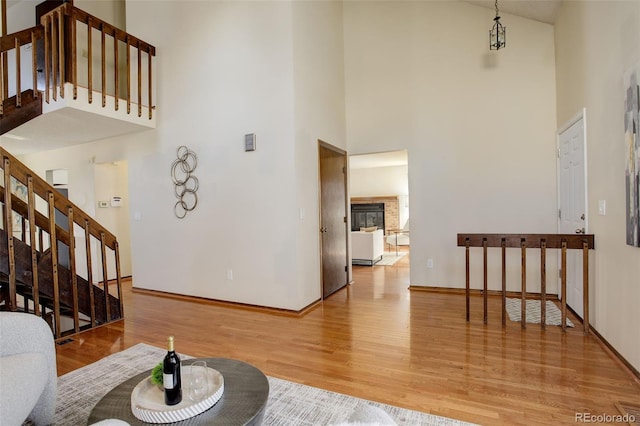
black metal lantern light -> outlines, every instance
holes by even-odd
[[[496,0],[495,5],[496,15],[494,19],[494,24],[490,32],[490,50],[498,50],[506,46],[506,28],[500,22],[500,18],[498,8],[498,1]]]

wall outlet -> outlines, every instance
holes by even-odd
[[[428,258],[430,259],[427,259],[427,267],[428,269],[432,269],[434,266],[434,262],[432,258]]]
[[[227,280],[232,281],[233,279],[233,271],[232,269],[228,269],[227,272]]]

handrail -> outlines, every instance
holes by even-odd
[[[561,249],[561,276],[562,330],[566,332],[566,314],[567,310],[566,299],[566,260],[567,250],[578,249],[583,251],[583,325],[585,334],[589,334],[589,261],[588,250],[595,248],[595,239],[593,234],[479,234],[457,234],[457,243],[458,247],[465,247],[466,261],[466,321],[470,321],[470,247],[483,247],[483,285],[484,323],[487,324],[487,300],[488,292],[487,269],[488,265],[487,250],[490,247],[502,249],[502,325],[506,326],[506,248],[521,248],[521,327],[526,329],[526,250],[530,248],[540,249],[541,265],[541,327],[545,329],[546,301],[546,249]]]
[[[97,222],[90,216],[84,212],[76,205],[67,198],[60,195],[55,197],[55,208],[61,212],[65,213],[68,208],[73,208],[75,212],[74,219],[75,223],[84,228],[87,219],[90,223],[90,231],[91,235],[98,239],[102,238],[103,233],[105,236],[105,243],[110,249],[115,250],[116,240],[116,236]],[[13,177],[25,186],[29,175],[33,178],[34,193],[42,198],[46,200],[49,193],[59,194],[55,188],[37,175],[37,174],[21,163],[3,148],[0,146],[0,157],[3,159],[9,159],[12,165],[11,172]]]
[[[87,282],[89,286],[90,327],[96,326],[96,310],[93,302],[104,303],[104,321],[109,322],[123,318],[123,306],[120,270],[119,247],[115,236],[17,159],[0,146],[0,159],[4,177],[0,191],[0,201],[3,205],[3,221],[6,234],[6,251],[8,258],[8,272],[9,310],[17,310],[17,282],[18,260],[23,258],[16,258],[16,243],[13,227],[13,213],[18,214],[22,219],[21,239],[31,247],[31,266],[25,270],[23,265],[22,273],[31,273],[31,279],[35,315],[41,315],[38,307],[39,293],[38,271],[39,259],[44,253],[39,253],[36,247],[43,251],[42,235],[36,240],[36,228],[49,234],[49,248],[47,252],[51,263],[51,268],[48,272],[52,283],[53,311],[55,322],[54,333],[56,338],[60,338],[62,334],[60,323],[61,308],[60,301],[63,296],[68,297],[70,290],[73,315],[73,333],[80,332],[78,279],[76,269],[75,224],[83,229],[86,242]],[[92,260],[90,242],[91,236],[99,241],[101,249],[103,289],[104,299],[98,302],[93,296]],[[110,249],[114,252],[118,301],[117,313],[113,314],[111,296],[109,292],[106,248]],[[62,281],[59,273],[58,242],[69,246],[69,280]],[[13,179],[26,187],[28,202],[13,194],[11,187]],[[47,215],[36,211],[35,200],[36,195],[46,202],[48,209]],[[56,211],[61,213],[67,217],[68,230],[63,230],[56,222]],[[27,243],[25,221],[29,222],[29,238]],[[25,302],[25,310],[29,306]]]
[[[131,86],[131,48],[135,48],[137,52],[137,91],[138,117],[142,116],[142,87],[143,76],[141,64],[142,60],[142,51],[148,55],[147,85],[148,89],[148,118],[152,119],[153,110],[152,81],[152,58],[155,54],[155,47],[132,35],[74,6],[70,3],[65,3],[41,16],[41,23],[44,28],[45,52],[45,87],[52,89],[45,92],[45,102],[50,103],[50,90],[55,102],[58,92],[64,99],[64,82],[70,82],[73,86],[73,99],[77,99],[78,77],[78,61],[76,55],[77,47],[77,23],[87,25],[87,68],[88,102],[93,103],[93,46],[92,29],[98,30],[101,34],[100,65],[102,88],[101,86],[102,107],[106,107],[106,85],[107,81],[106,56],[106,36],[111,37],[113,41],[113,51],[114,67],[113,72],[115,91],[115,110],[119,109],[119,94],[118,43],[126,43],[126,55],[127,81],[126,91],[127,115],[131,110],[132,91]],[[71,56],[68,62],[70,70],[64,69],[67,58],[64,50],[67,43]],[[64,16],[69,17],[70,30],[66,28]]]
[[[15,40],[17,39],[21,45],[28,44],[32,42],[32,33],[35,34],[37,39],[41,39],[43,35],[43,27],[39,25],[0,37],[0,53],[9,51],[15,49]]]
[[[22,106],[21,81],[21,63],[20,58],[21,46],[25,45],[32,44],[33,92],[34,98],[38,98],[37,83],[36,47],[35,49],[36,41],[43,38],[44,32],[42,26],[36,26],[0,37],[0,87],[0,116],[4,115],[4,102],[8,95],[8,88],[4,87],[5,81],[5,69],[8,64],[5,64],[7,52],[15,49],[15,76],[16,98],[15,102],[17,108]]]

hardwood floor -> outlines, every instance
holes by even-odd
[[[71,342],[57,347],[58,371],[60,375],[141,342],[162,347],[168,334],[174,335],[177,351],[195,356],[216,356],[240,359],[255,365],[268,375],[380,402],[482,424],[576,424],[576,413],[617,415],[616,401],[640,402],[640,384],[613,359],[593,336],[584,337],[578,326],[564,334],[557,327],[549,326],[545,332],[533,324],[522,332],[519,323],[511,322],[503,329],[501,325],[499,299],[490,298],[489,325],[482,324],[482,298],[472,299],[472,321],[465,323],[464,295],[444,294],[409,290],[409,255],[393,266],[354,267],[354,284],[336,293],[303,316],[295,317],[213,304],[171,299],[131,291],[131,282],[124,286],[126,320],[76,335]]]

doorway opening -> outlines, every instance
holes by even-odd
[[[384,240],[382,259],[372,264],[380,266],[392,266],[406,255],[407,262],[410,249],[408,163],[408,150],[403,150],[353,155],[349,157],[351,228],[352,233],[364,230],[370,231],[374,226],[383,230]],[[363,222],[366,226],[360,226]]]

